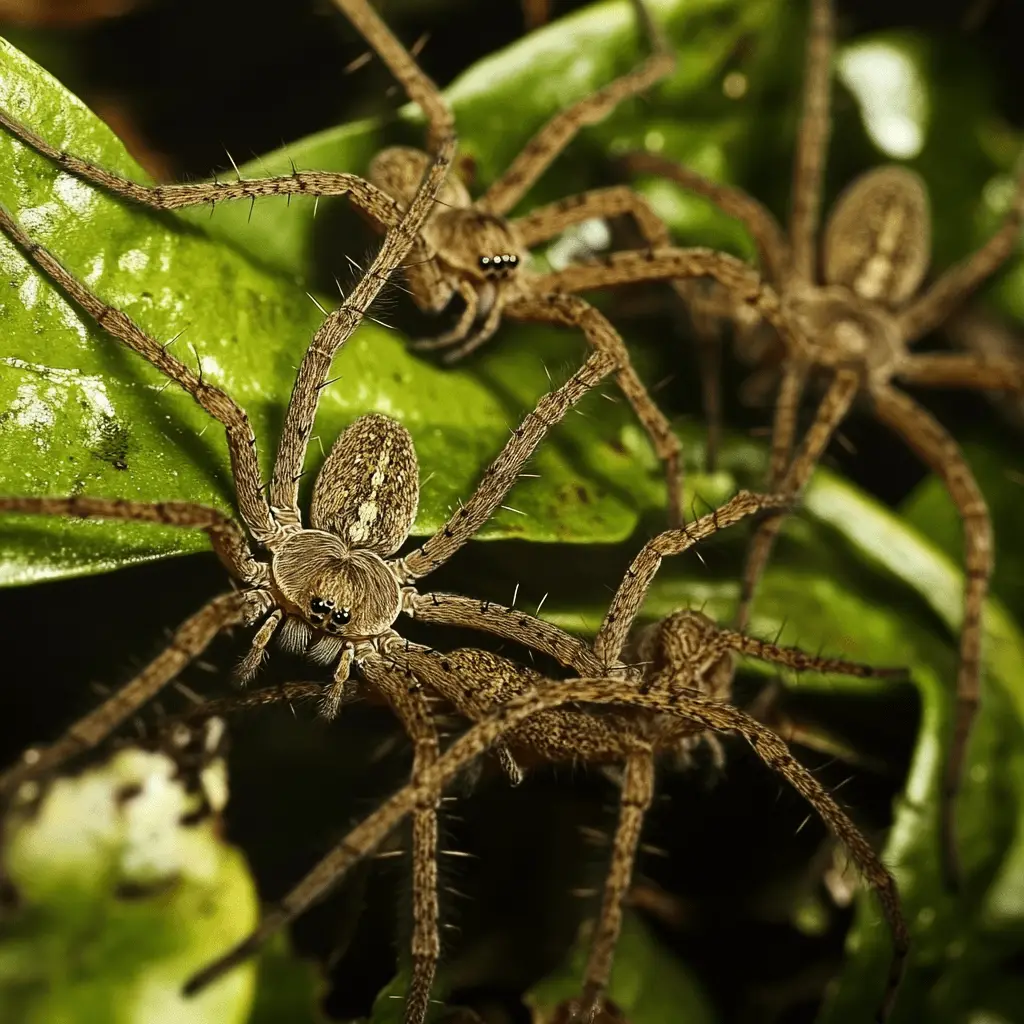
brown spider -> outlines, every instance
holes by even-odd
[[[926,187],[918,175],[902,166],[883,166],[863,174],[846,188],[834,205],[821,237],[821,273],[818,277],[816,243],[829,121],[830,67],[834,36],[833,0],[812,0],[800,129],[798,134],[788,235],[763,205],[738,189],[708,181],[691,170],[654,155],[639,153],[625,158],[631,170],[664,175],[712,201],[744,224],[754,239],[766,277],[782,295],[782,316],[794,328],[782,337],[784,355],[773,425],[769,487],[799,494],[832,435],[858,396],[868,399],[875,416],[905,441],[943,481],[963,521],[966,577],[954,724],[945,770],[941,814],[943,866],[949,883],[955,886],[960,874],[953,809],[961,784],[970,729],[980,696],[982,611],[992,569],[992,530],[985,500],[957,444],[935,418],[895,385],[897,380],[908,385],[1024,391],[1024,362],[974,354],[912,353],[909,347],[941,324],[967,296],[1002,265],[1016,247],[1024,214],[1024,176],[1020,179],[1011,209],[998,231],[973,254],[944,272],[928,289],[920,290],[930,257],[931,224]],[[783,520],[781,515],[765,523],[755,537],[746,566],[737,626],[742,629],[748,620],[753,594]],[[793,456],[798,404],[809,377],[825,376],[829,385],[799,451]]]
[[[748,304],[784,332],[790,328],[777,314],[775,296],[761,288],[758,276],[737,259],[706,249],[669,250],[670,232],[641,195],[625,185],[596,189],[549,204],[514,219],[507,216],[582,127],[603,120],[618,104],[672,73],[676,62],[641,0],[630,0],[653,53],[641,65],[550,119],[525,146],[508,168],[476,201],[454,173],[449,177],[435,213],[426,222],[405,274],[415,301],[422,310],[437,313],[446,309],[457,294],[465,305],[454,328],[436,337],[413,344],[420,349],[448,349],[445,359],[452,363],[476,349],[493,335],[503,319],[551,322],[547,295],[655,279],[669,279],[685,299],[684,278],[712,277],[740,304]],[[644,254],[621,253],[607,261],[615,272],[537,274],[526,268],[530,249],[585,220],[631,215],[646,243],[672,261],[671,272],[651,271]],[[453,115],[434,83],[422,71],[365,0],[335,0],[427,117],[428,152],[453,125]],[[682,523],[679,440],[635,373],[619,335],[604,340],[591,328],[589,306],[580,305],[578,320],[557,322],[582,329],[590,345],[608,345],[617,357],[617,381],[666,466],[670,526]],[[383,150],[371,163],[369,179],[395,198],[406,203],[431,156],[408,146]]]
[[[393,687],[394,677],[381,670],[390,649],[404,644],[393,625],[400,614],[416,615],[423,598],[413,584],[446,562],[491,517],[546,434],[588,391],[616,369],[612,346],[601,344],[566,383],[540,399],[484,474],[475,492],[431,539],[402,557],[393,557],[408,535],[416,512],[419,490],[417,458],[410,436],[401,425],[379,414],[360,417],[336,439],[315,481],[308,528],[300,515],[298,488],[319,397],[334,358],[392,272],[400,264],[442,184],[454,151],[454,139],[441,140],[437,157],[404,214],[388,199],[397,221],[368,272],[342,306],[328,317],[304,354],[289,401],[268,494],[263,495],[254,436],[245,412],[223,391],[202,379],[124,314],[90,292],[50,252],[29,238],[10,214],[0,206],[0,229],[96,323],[179,385],[226,430],[240,523],[213,509],[184,502],[147,503],[91,497],[0,497],[0,512],[67,515],[153,522],[204,530],[238,588],[216,597],[177,628],[167,647],[121,690],[73,725],[50,746],[29,750],[21,762],[0,774],[0,794],[98,744],[197,657],[221,631],[235,625],[259,625],[237,672],[243,680],[256,672],[275,633],[282,645],[334,670],[325,690],[321,710],[330,717],[351,687],[352,669],[381,690],[416,742],[414,773],[432,761],[437,738],[417,730],[426,716],[422,695]],[[413,1018],[425,1008],[436,960],[436,918],[427,917],[413,939],[417,966],[411,999]],[[432,872],[437,839],[436,808],[425,805],[414,819],[414,860]],[[604,318],[573,296],[547,297],[548,316],[575,323],[584,315],[599,333]],[[443,621],[462,622],[456,601]],[[420,891],[433,891],[430,879],[416,878]]]
[[[560,661],[586,678],[557,682],[496,654],[471,648],[445,653],[410,644],[372,665],[370,681],[385,690],[384,678],[392,676],[392,689],[429,692],[444,699],[471,722],[483,723],[440,756],[433,722],[422,707],[418,741],[433,747],[413,773],[414,787],[436,778],[436,788],[405,790],[368,822],[388,821],[388,825],[370,825],[370,848],[347,841],[310,873],[248,939],[190,981],[187,991],[197,990],[252,953],[268,936],[306,910],[390,829],[411,807],[437,806],[443,782],[467,759],[492,748],[513,782],[523,777],[518,760],[623,765],[624,771],[619,817],[604,894],[585,972],[580,1011],[591,1018],[601,1004],[607,986],[644,817],[652,799],[656,755],[684,753],[711,730],[740,730],[770,767],[780,772],[810,801],[831,830],[842,840],[881,902],[893,933],[894,951],[880,1017],[891,1008],[909,941],[894,879],[844,812],[790,753],[780,738],[745,714],[722,703],[721,666],[735,652],[796,669],[880,677],[904,676],[903,670],[874,669],[848,661],[818,657],[722,629],[701,612],[681,611],[642,631],[636,639],[633,664],[622,662],[623,648],[662,559],[687,550],[702,539],[753,514],[782,507],[789,499],[740,492],[727,504],[683,528],[666,531],[648,542],[629,566],[591,649],[552,625],[516,610],[452,595],[418,596],[417,619],[451,623],[455,608],[462,623],[522,642]],[[421,864],[413,855],[415,921],[430,917],[436,929],[436,866]],[[296,684],[283,692],[267,691],[243,698],[247,705],[297,697],[317,689]],[[617,703],[628,707],[608,714],[563,705],[578,702]],[[198,711],[218,714],[238,703],[232,699]],[[405,1020],[416,1023],[411,992]]]

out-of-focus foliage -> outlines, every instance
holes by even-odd
[[[227,798],[224,762],[215,760],[202,773],[200,790],[189,790],[168,754],[129,747],[79,776],[55,779],[39,796],[35,784],[25,785],[3,822],[0,868],[13,899],[0,920],[0,1006],[5,1020],[36,1024],[64,1021],[70,1024],[151,1024],[157,1020],[226,1024],[250,1020],[255,972],[250,965],[189,1001],[180,989],[195,970],[250,931],[258,915],[255,889],[241,853],[221,838],[218,813]],[[206,800],[216,810],[197,815]]]

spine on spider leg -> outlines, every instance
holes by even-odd
[[[622,926],[623,906],[633,876],[644,818],[653,800],[655,770],[653,752],[633,752],[627,755],[620,801],[619,817],[612,845],[612,856],[608,871],[598,920],[591,939],[591,946],[585,972],[584,1005],[596,1009],[608,987],[614,954]]]
[[[711,201],[729,216],[741,221],[751,234],[757,248],[761,268],[769,281],[776,285],[785,282],[790,271],[791,260],[788,243],[780,226],[772,214],[762,203],[738,189],[710,180],[687,166],[651,153],[636,151],[621,158],[621,165],[629,172],[654,174],[675,181],[687,190]]]
[[[77,721],[53,745],[31,750],[21,763],[0,774],[0,793],[9,792],[29,778],[53,770],[70,758],[95,746],[151,699],[207,647],[223,629],[252,620],[257,600],[251,593],[228,593],[213,599],[178,627],[166,648],[132,680],[96,709]]]
[[[226,430],[239,509],[243,519],[256,538],[262,541],[274,534],[276,528],[262,495],[256,441],[246,413],[224,392],[203,380],[201,367],[198,375],[172,355],[123,312],[107,304],[83,285],[46,248],[32,241],[9,212],[0,204],[0,227],[25,253],[32,262],[94,319],[97,325],[182,387],[204,411],[221,423]]]
[[[676,63],[674,54],[652,18],[643,0],[631,0],[634,12],[653,52],[635,68],[553,116],[530,140],[501,177],[493,183],[476,205],[479,210],[500,215],[507,214],[519,201],[583,127],[601,122],[623,101],[642,92],[673,72]]]
[[[340,308],[332,313],[318,331],[304,354],[290,399],[271,481],[271,505],[276,509],[287,510],[299,521],[298,488],[321,391],[324,386],[335,354],[354,332],[392,274],[401,264],[414,244],[425,221],[433,211],[435,199],[445,180],[456,148],[455,135],[449,135],[440,141],[436,157],[427,169],[413,199],[399,224],[389,232],[369,269]]]
[[[814,468],[820,460],[832,436],[850,408],[861,386],[861,376],[854,370],[838,370],[819,406],[815,420],[807,432],[780,485],[781,493],[795,496],[802,493]],[[741,631],[748,626],[756,589],[767,565],[768,559],[784,520],[784,513],[769,518],[756,532],[749,549],[741,584],[741,595],[735,619],[735,627]]]
[[[665,531],[648,542],[632,562],[614,596],[594,642],[594,649],[600,659],[611,661],[618,659],[652,582],[664,558],[683,553],[700,541],[750,516],[764,511],[792,508],[794,498],[782,494],[764,495],[741,491],[721,507],[682,528]]]
[[[445,138],[454,133],[454,116],[438,87],[421,69],[411,55],[369,4],[363,0],[334,0],[348,19],[375,51],[404,89],[410,100],[420,107],[428,123],[428,150],[435,154]]]
[[[517,480],[522,469],[551,427],[561,421],[569,410],[604,378],[617,368],[614,356],[604,351],[598,351],[591,354],[582,368],[559,388],[542,397],[533,411],[527,414],[502,451],[486,470],[474,494],[447,522],[442,528],[421,547],[402,559],[402,566],[409,582],[422,577],[452,556],[488,519]]]
[[[795,647],[782,647],[745,634],[729,630],[720,630],[719,635],[733,650],[760,660],[781,665],[797,671],[812,671],[827,674],[839,674],[862,678],[909,680],[909,670],[903,667],[877,667],[841,659],[815,656]]]
[[[552,657],[562,665],[582,674],[595,674],[603,670],[602,663],[581,639],[539,618],[501,604],[445,593],[410,593],[405,600],[402,610],[417,620],[480,630],[521,643],[533,650]]]

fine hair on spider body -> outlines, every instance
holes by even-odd
[[[876,418],[901,438],[943,482],[963,522],[965,580],[952,732],[948,744],[940,806],[941,856],[946,883],[956,888],[961,874],[955,825],[955,804],[962,782],[971,727],[981,695],[982,614],[993,566],[992,527],[985,499],[957,442],[931,414],[898,386],[981,389],[1024,393],[1024,361],[985,355],[912,351],[912,346],[941,325],[969,295],[1006,262],[1017,246],[1024,217],[1024,164],[1009,209],[999,229],[974,252],[922,288],[931,253],[931,218],[925,182],[910,169],[893,164],[865,172],[840,193],[819,237],[819,220],[830,119],[830,74],[835,31],[834,0],[812,0],[800,126],[797,139],[788,231],[758,201],[736,188],[712,182],[688,168],[650,153],[631,154],[623,161],[634,172],[659,174],[706,198],[743,223],[755,241],[763,273],[781,296],[781,317],[792,329],[779,332],[783,351],[773,422],[768,488],[798,495],[855,399],[861,398]],[[736,627],[746,627],[753,597],[784,517],[768,520],[754,538],[747,561]],[[796,444],[798,408],[807,384],[824,378],[825,392],[801,444]],[[760,326],[756,309],[748,309],[740,322],[741,332]],[[734,303],[726,299],[723,308],[735,314]]]
[[[750,717],[720,702],[729,696],[720,690],[721,666],[733,652],[794,669],[848,674],[860,677],[904,677],[904,670],[880,669],[785,648],[718,627],[700,611],[680,611],[638,633],[628,662],[622,652],[662,558],[679,554],[723,528],[785,506],[789,499],[741,492],[722,507],[681,529],[664,531],[647,543],[629,566],[591,648],[548,623],[510,608],[448,595],[420,596],[417,619],[451,623],[454,607],[461,607],[461,623],[521,641],[527,635],[531,649],[547,654],[587,678],[559,683],[497,654],[471,648],[444,653],[408,643],[371,668],[374,684],[385,690],[384,676],[393,677],[392,690],[427,691],[442,698],[471,722],[496,724],[498,731],[460,748],[471,733],[413,773],[414,785],[430,776],[440,780],[426,802],[435,807],[450,773],[439,765],[450,762],[458,770],[457,746],[472,758],[490,748],[513,783],[523,778],[519,760],[619,765],[624,769],[619,816],[604,893],[590,947],[578,1009],[589,1020],[600,1007],[607,988],[644,817],[653,797],[655,758],[660,754],[680,754],[712,731],[736,729],[752,742],[759,755],[801,792],[850,851],[867,882],[876,891],[893,933],[893,959],[882,1002],[884,1019],[893,1001],[908,941],[895,882],[868,843],[837,804],[789,753],[783,741]],[[253,936],[192,980],[190,990],[199,988],[248,955],[275,930],[301,913],[336,881],[331,865],[351,866],[352,847],[347,840],[287,896]],[[423,887],[436,884],[436,867],[419,863],[413,854],[414,913],[436,912],[436,906],[420,911],[430,893]],[[590,699],[571,695],[579,682],[602,703],[624,704],[620,710],[604,711],[566,705]],[[691,700],[701,709],[715,708],[713,720],[688,713]],[[265,701],[255,693],[244,699],[247,706],[279,699],[269,692]],[[226,702],[215,702],[207,712],[220,714],[230,709]],[[405,1021],[419,1023],[409,1002]],[[292,687],[288,700],[302,692]]]

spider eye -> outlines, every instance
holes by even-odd
[[[485,270],[490,268],[492,261],[491,257],[487,256],[480,256],[478,262],[479,267]]]
[[[343,608],[332,613],[331,620],[336,625],[341,626],[346,624],[350,621],[351,615],[349,608]]]
[[[321,615],[325,614],[333,607],[335,602],[329,599],[325,599],[318,597],[313,597],[310,601],[310,609],[314,614]]]

